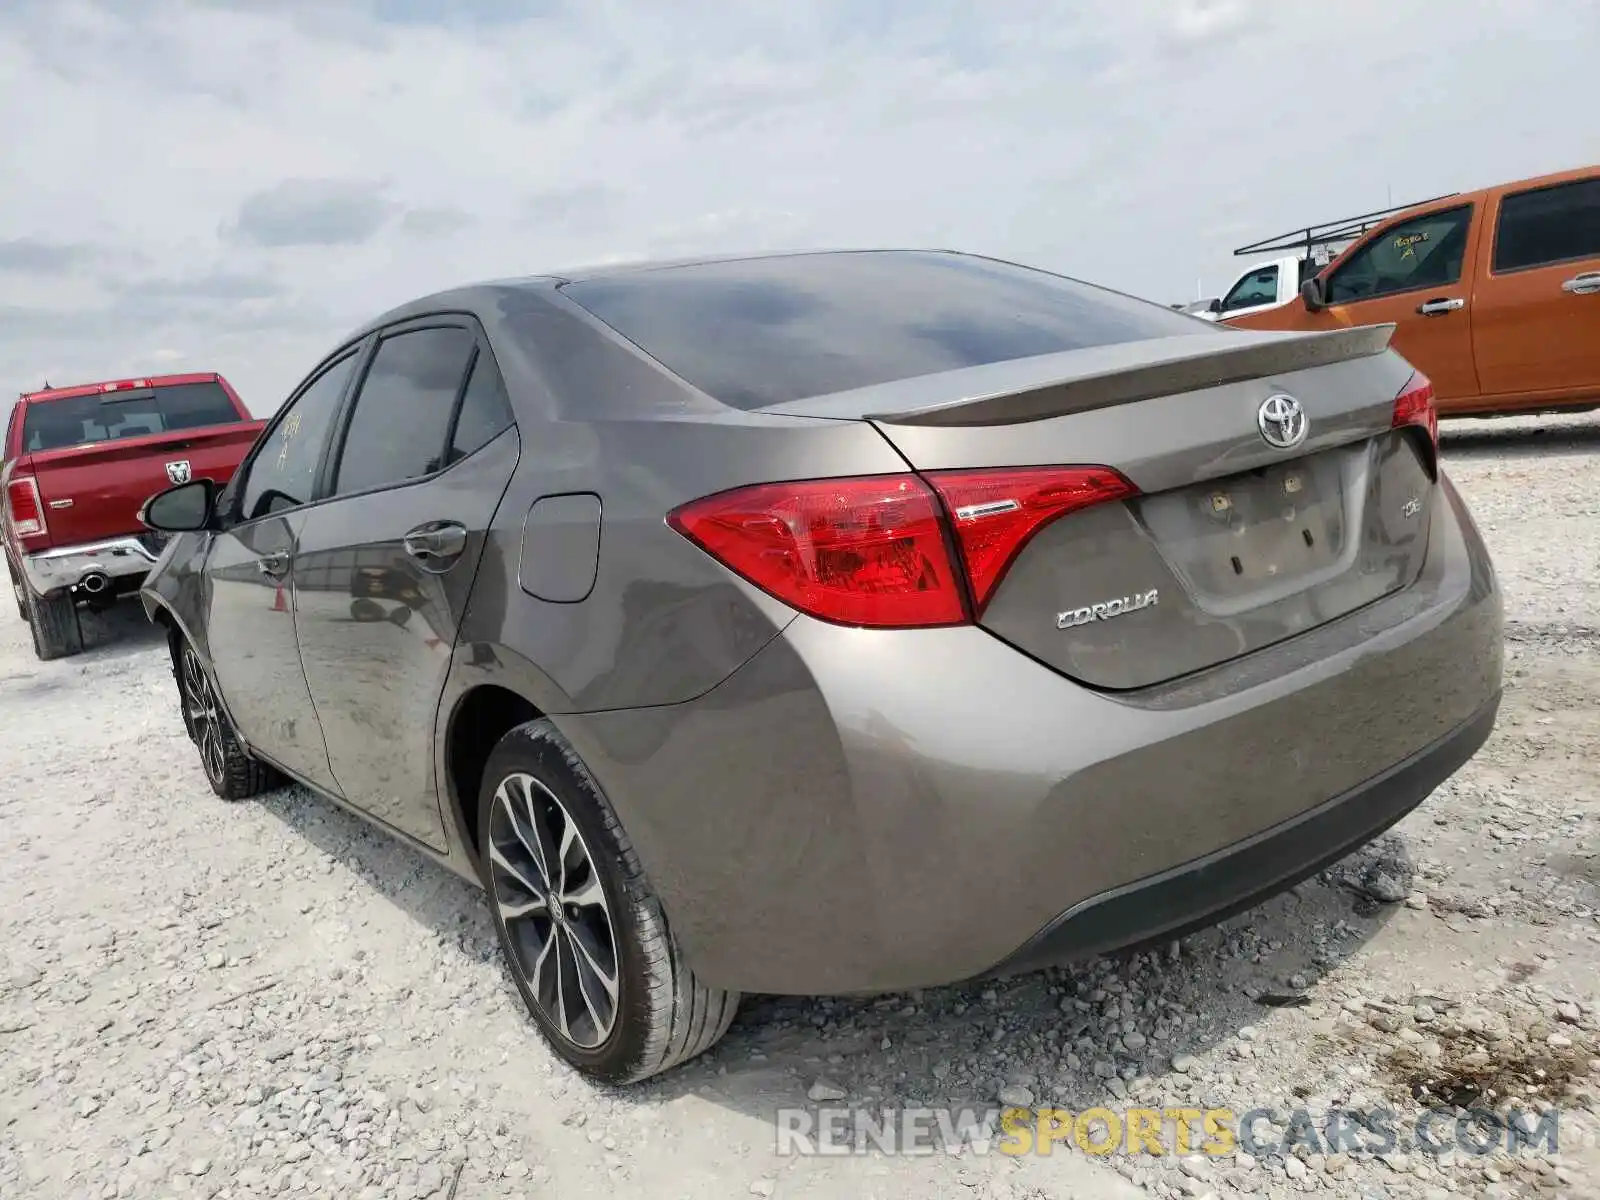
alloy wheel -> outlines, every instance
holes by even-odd
[[[185,646],[183,653],[183,701],[205,769],[213,781],[220,781],[224,776],[225,758],[219,709],[209,679],[192,647]]]
[[[494,793],[490,815],[488,856],[491,897],[506,931],[511,959],[529,994],[551,1026],[577,1048],[593,1049],[605,1043],[617,1021],[619,960],[611,913],[592,855],[578,826],[551,790],[530,774],[517,773],[506,776]]]

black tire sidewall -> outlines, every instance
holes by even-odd
[[[509,973],[533,1019],[558,1053],[572,1065],[603,1080],[624,1081],[644,1055],[650,1028],[649,985],[635,908],[636,899],[621,867],[622,852],[605,819],[609,806],[594,784],[572,767],[563,738],[548,721],[540,720],[519,727],[506,736],[491,754],[485,769],[478,810],[480,874]],[[496,789],[507,776],[518,773],[532,775],[552,791],[577,825],[596,868],[611,916],[619,963],[617,1017],[608,1039],[595,1049],[582,1048],[565,1039],[540,1009],[515,963],[512,944],[494,898],[488,859],[490,814]]]
[[[44,661],[76,655],[83,650],[82,632],[78,622],[76,603],[70,594],[56,594],[49,597],[40,597],[32,593],[31,589],[24,588],[27,599],[27,610],[24,615],[29,627],[36,656]],[[64,636],[57,644],[47,645],[46,640],[55,625],[60,625]],[[71,624],[70,634],[65,628],[69,620]]]
[[[187,704],[182,662],[186,644],[181,636],[174,634],[169,638],[169,649],[174,680],[177,689],[180,714],[188,737],[198,750],[199,742]]]

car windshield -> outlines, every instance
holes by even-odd
[[[752,409],[934,373],[1095,346],[1205,332],[1207,327],[1165,307],[1049,273],[972,256],[931,252],[861,252],[788,255],[643,270],[567,283],[562,292],[686,381],[725,404]]]
[[[196,382],[32,402],[27,406],[22,438],[25,452],[36,452],[242,421],[224,389],[216,382]]]

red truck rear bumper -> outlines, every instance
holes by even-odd
[[[132,577],[144,577],[155,564],[159,555],[136,536],[125,536],[80,545],[54,548],[21,557],[20,564],[28,585],[36,595],[43,597],[71,587],[91,596],[109,590],[120,590],[117,585]]]

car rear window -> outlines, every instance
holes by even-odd
[[[23,431],[23,451],[34,452],[242,421],[222,386],[214,382],[197,382],[31,402],[27,407]]]
[[[652,269],[567,283],[561,292],[683,379],[725,404],[752,409],[923,375],[1075,349],[1209,331],[1211,326],[1158,305],[1034,269],[956,254],[928,252],[862,252],[793,255]]]

